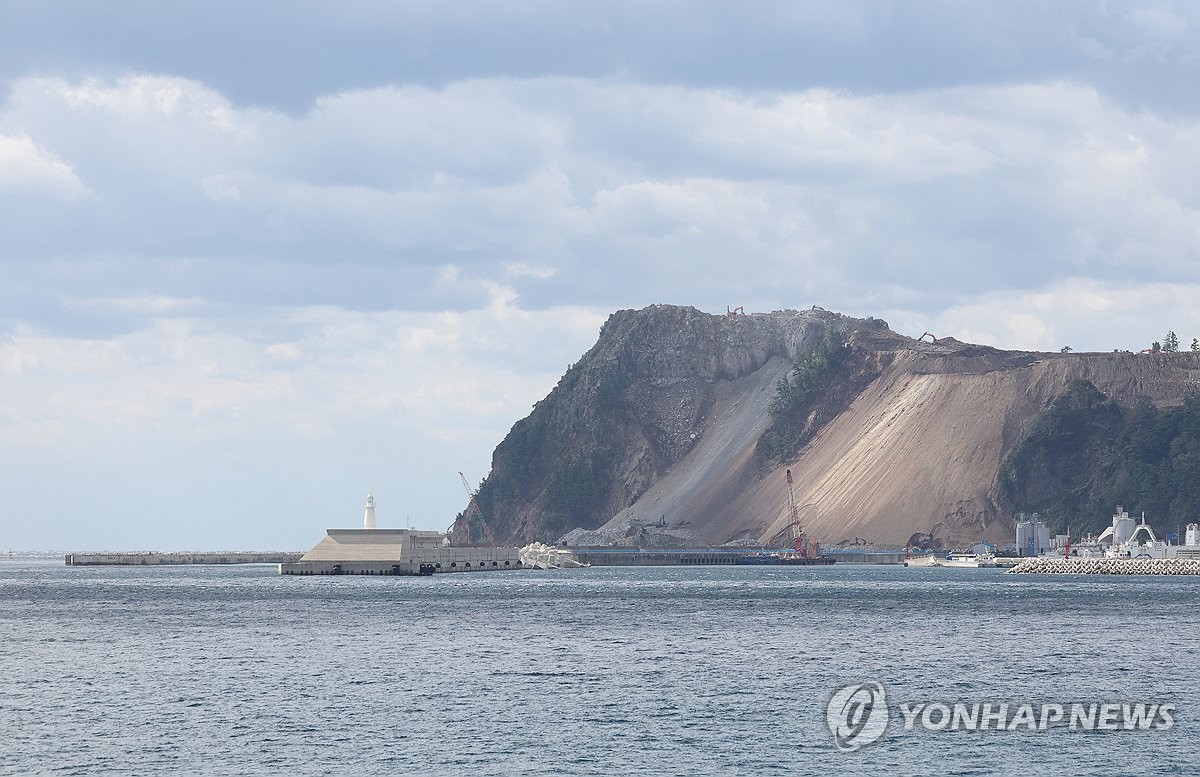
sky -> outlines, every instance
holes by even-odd
[[[422,2],[206,2],[8,0],[0,15],[0,550],[304,550],[328,527],[361,525],[364,496],[375,493],[379,525],[443,530],[468,501],[458,472],[475,485],[488,473],[492,449],[589,347],[610,312],[660,303],[755,312],[812,307],[886,319],[895,330],[1025,349],[1140,350],[1173,329],[1187,347],[1200,328],[1200,5],[1191,2],[846,0],[802,2]]]

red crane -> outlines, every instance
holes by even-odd
[[[788,490],[788,501],[793,550],[798,554],[807,558],[816,557],[817,551],[815,544],[809,544],[799,519],[799,513],[794,491],[794,483],[791,471],[786,469],[786,479]]]

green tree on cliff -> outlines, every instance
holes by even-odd
[[[1168,331],[1168,332],[1162,343],[1162,350],[1169,353],[1178,352],[1179,348],[1179,341],[1177,335],[1172,331]]]

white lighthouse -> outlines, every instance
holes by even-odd
[[[375,506],[373,495],[369,493],[364,506],[364,512],[363,529],[376,529]]]

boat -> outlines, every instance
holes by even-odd
[[[971,568],[989,568],[998,566],[993,555],[989,553],[980,554],[970,553],[949,553],[938,565],[946,567]]]
[[[939,567],[962,568],[985,568],[996,567],[1000,565],[992,554],[988,553],[980,554],[951,552],[942,557],[935,554],[924,555],[907,558],[904,562],[905,567]]]
[[[780,552],[778,553],[761,553],[749,554],[739,557],[736,563],[740,565],[818,565],[822,566],[835,564],[836,560],[827,556],[807,556],[792,552]]]

